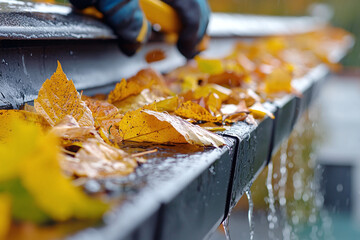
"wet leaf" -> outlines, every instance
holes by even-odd
[[[140,109],[133,112],[127,113],[118,125],[119,130],[124,140],[140,142],[167,143],[188,143],[203,146],[213,146],[218,147],[225,144],[224,140],[219,136],[205,130],[198,126],[196,126],[178,117],[170,115],[166,113],[157,112],[149,110],[144,110]]]
[[[110,92],[108,98],[108,102],[113,104],[117,106],[117,102],[119,102],[125,99],[130,96],[135,96],[141,93],[145,89],[150,89],[151,87],[151,91],[155,95],[160,95],[165,96],[171,93],[166,86],[164,78],[158,73],[151,69],[145,69],[140,71],[134,76],[128,79],[129,80],[122,79],[121,82],[116,85],[114,90]]]
[[[219,114],[220,114],[220,110],[222,105],[222,101],[219,96],[215,93],[212,93],[208,95],[209,96],[205,98],[205,101],[206,109],[215,116]]]
[[[94,118],[95,119],[109,116],[110,115],[114,115],[118,113],[118,111],[117,107],[111,104],[106,101],[93,99],[86,99],[85,102],[88,107],[91,111]]]
[[[275,119],[275,116],[261,104],[262,103],[257,102],[249,108],[250,112],[252,113],[255,118],[260,118],[260,119],[266,116],[266,115],[270,117],[271,119]]]
[[[124,99],[120,101],[118,101],[114,103],[117,108],[118,108],[119,112],[119,113],[123,114],[129,111],[133,111],[142,107],[146,105],[151,104],[155,101],[163,100],[164,98],[160,96],[155,94],[148,89],[144,89],[141,93],[135,96],[131,96]]]
[[[68,80],[66,76],[61,67],[60,63],[58,61],[58,66],[56,72],[50,77],[52,78],[46,80],[42,86],[39,91],[38,98],[34,100],[34,105],[37,112],[39,113],[53,126],[63,119],[67,115],[72,115],[76,119],[80,126],[94,126],[94,121],[90,109],[86,106],[85,102],[81,100],[80,94],[77,92],[72,80]]]
[[[95,139],[89,139],[83,143],[81,149],[76,153],[75,158],[71,157],[68,157],[62,160],[61,165],[63,169],[71,174],[78,176],[84,177],[97,178],[113,176],[124,176],[132,173],[137,166],[137,160],[141,158],[136,158],[119,149],[110,146],[102,142],[100,142]]]
[[[207,110],[203,107],[198,104],[191,101],[188,101],[184,103],[174,112],[175,115],[180,116],[184,118],[193,119],[199,121],[205,121],[214,122],[219,121],[219,119],[215,117]]]
[[[150,105],[144,106],[144,110],[145,109],[162,112],[166,111],[167,112],[174,112],[180,105],[183,101],[183,99],[182,98],[178,96],[173,96],[175,97],[170,97],[166,99],[160,101],[156,101]]]
[[[78,122],[77,122],[73,116],[67,115],[58,124],[52,128],[50,132],[55,135],[61,139],[62,146],[66,146],[71,145],[75,143],[81,145],[81,143],[85,141],[90,138],[94,138],[98,140],[98,141],[102,141],[102,139],[96,131],[94,127],[81,127]]]

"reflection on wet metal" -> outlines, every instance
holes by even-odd
[[[222,223],[225,234],[226,240],[231,240],[229,225],[231,212],[230,214],[230,211],[226,218],[223,222],[224,223]]]

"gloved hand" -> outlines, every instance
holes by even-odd
[[[95,7],[103,14],[108,25],[112,28],[119,38],[119,45],[123,52],[128,55],[133,55],[142,43],[146,42],[151,32],[150,24],[148,23],[139,6],[139,0],[69,0],[76,8],[81,9],[91,6]],[[166,3],[173,7],[178,13],[183,26],[179,36],[177,46],[180,52],[187,58],[192,58],[199,52],[196,48],[205,34],[209,19],[210,10],[206,0],[162,0]]]
[[[199,52],[197,48],[198,44],[200,43],[206,32],[207,27],[209,21],[210,9],[208,5],[207,0],[161,0],[168,4],[172,7],[178,12],[180,19],[182,23],[182,29],[180,32],[178,41],[177,46],[179,50],[185,57],[189,59],[195,57]]]

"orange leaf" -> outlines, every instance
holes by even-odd
[[[89,98],[85,100],[86,105],[88,106],[91,111],[93,116],[95,119],[98,118],[105,117],[107,116],[116,114],[118,111],[117,107],[111,104],[106,101],[98,100]]]
[[[161,75],[151,69],[145,69],[140,71],[134,76],[128,79],[129,80],[122,79],[121,82],[116,85],[114,90],[109,93],[108,100],[109,103],[115,103],[123,100],[130,96],[138,95],[145,89],[152,87],[160,93],[164,95],[170,94],[166,86],[165,81]]]

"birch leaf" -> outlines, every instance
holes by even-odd
[[[184,118],[195,119],[193,120],[202,121],[215,122],[219,120],[215,117],[207,110],[203,107],[198,104],[191,101],[188,101],[184,103],[174,112],[175,115],[180,116]]]
[[[124,140],[140,142],[167,143],[186,143],[203,146],[211,146],[218,147],[226,144],[223,138],[200,127],[192,124],[176,116],[173,116],[166,113],[140,109],[133,112],[127,113],[118,125],[120,133],[123,137]]]
[[[39,91],[38,98],[34,100],[34,105],[37,112],[43,115],[52,126],[56,125],[60,121],[67,115],[72,115],[77,121],[81,126],[94,126],[94,120],[90,109],[86,106],[85,102],[81,100],[81,95],[77,92],[72,80],[68,80],[66,76],[61,67],[61,65],[58,61],[58,66],[56,72],[50,77],[52,78],[46,80],[42,86]]]

